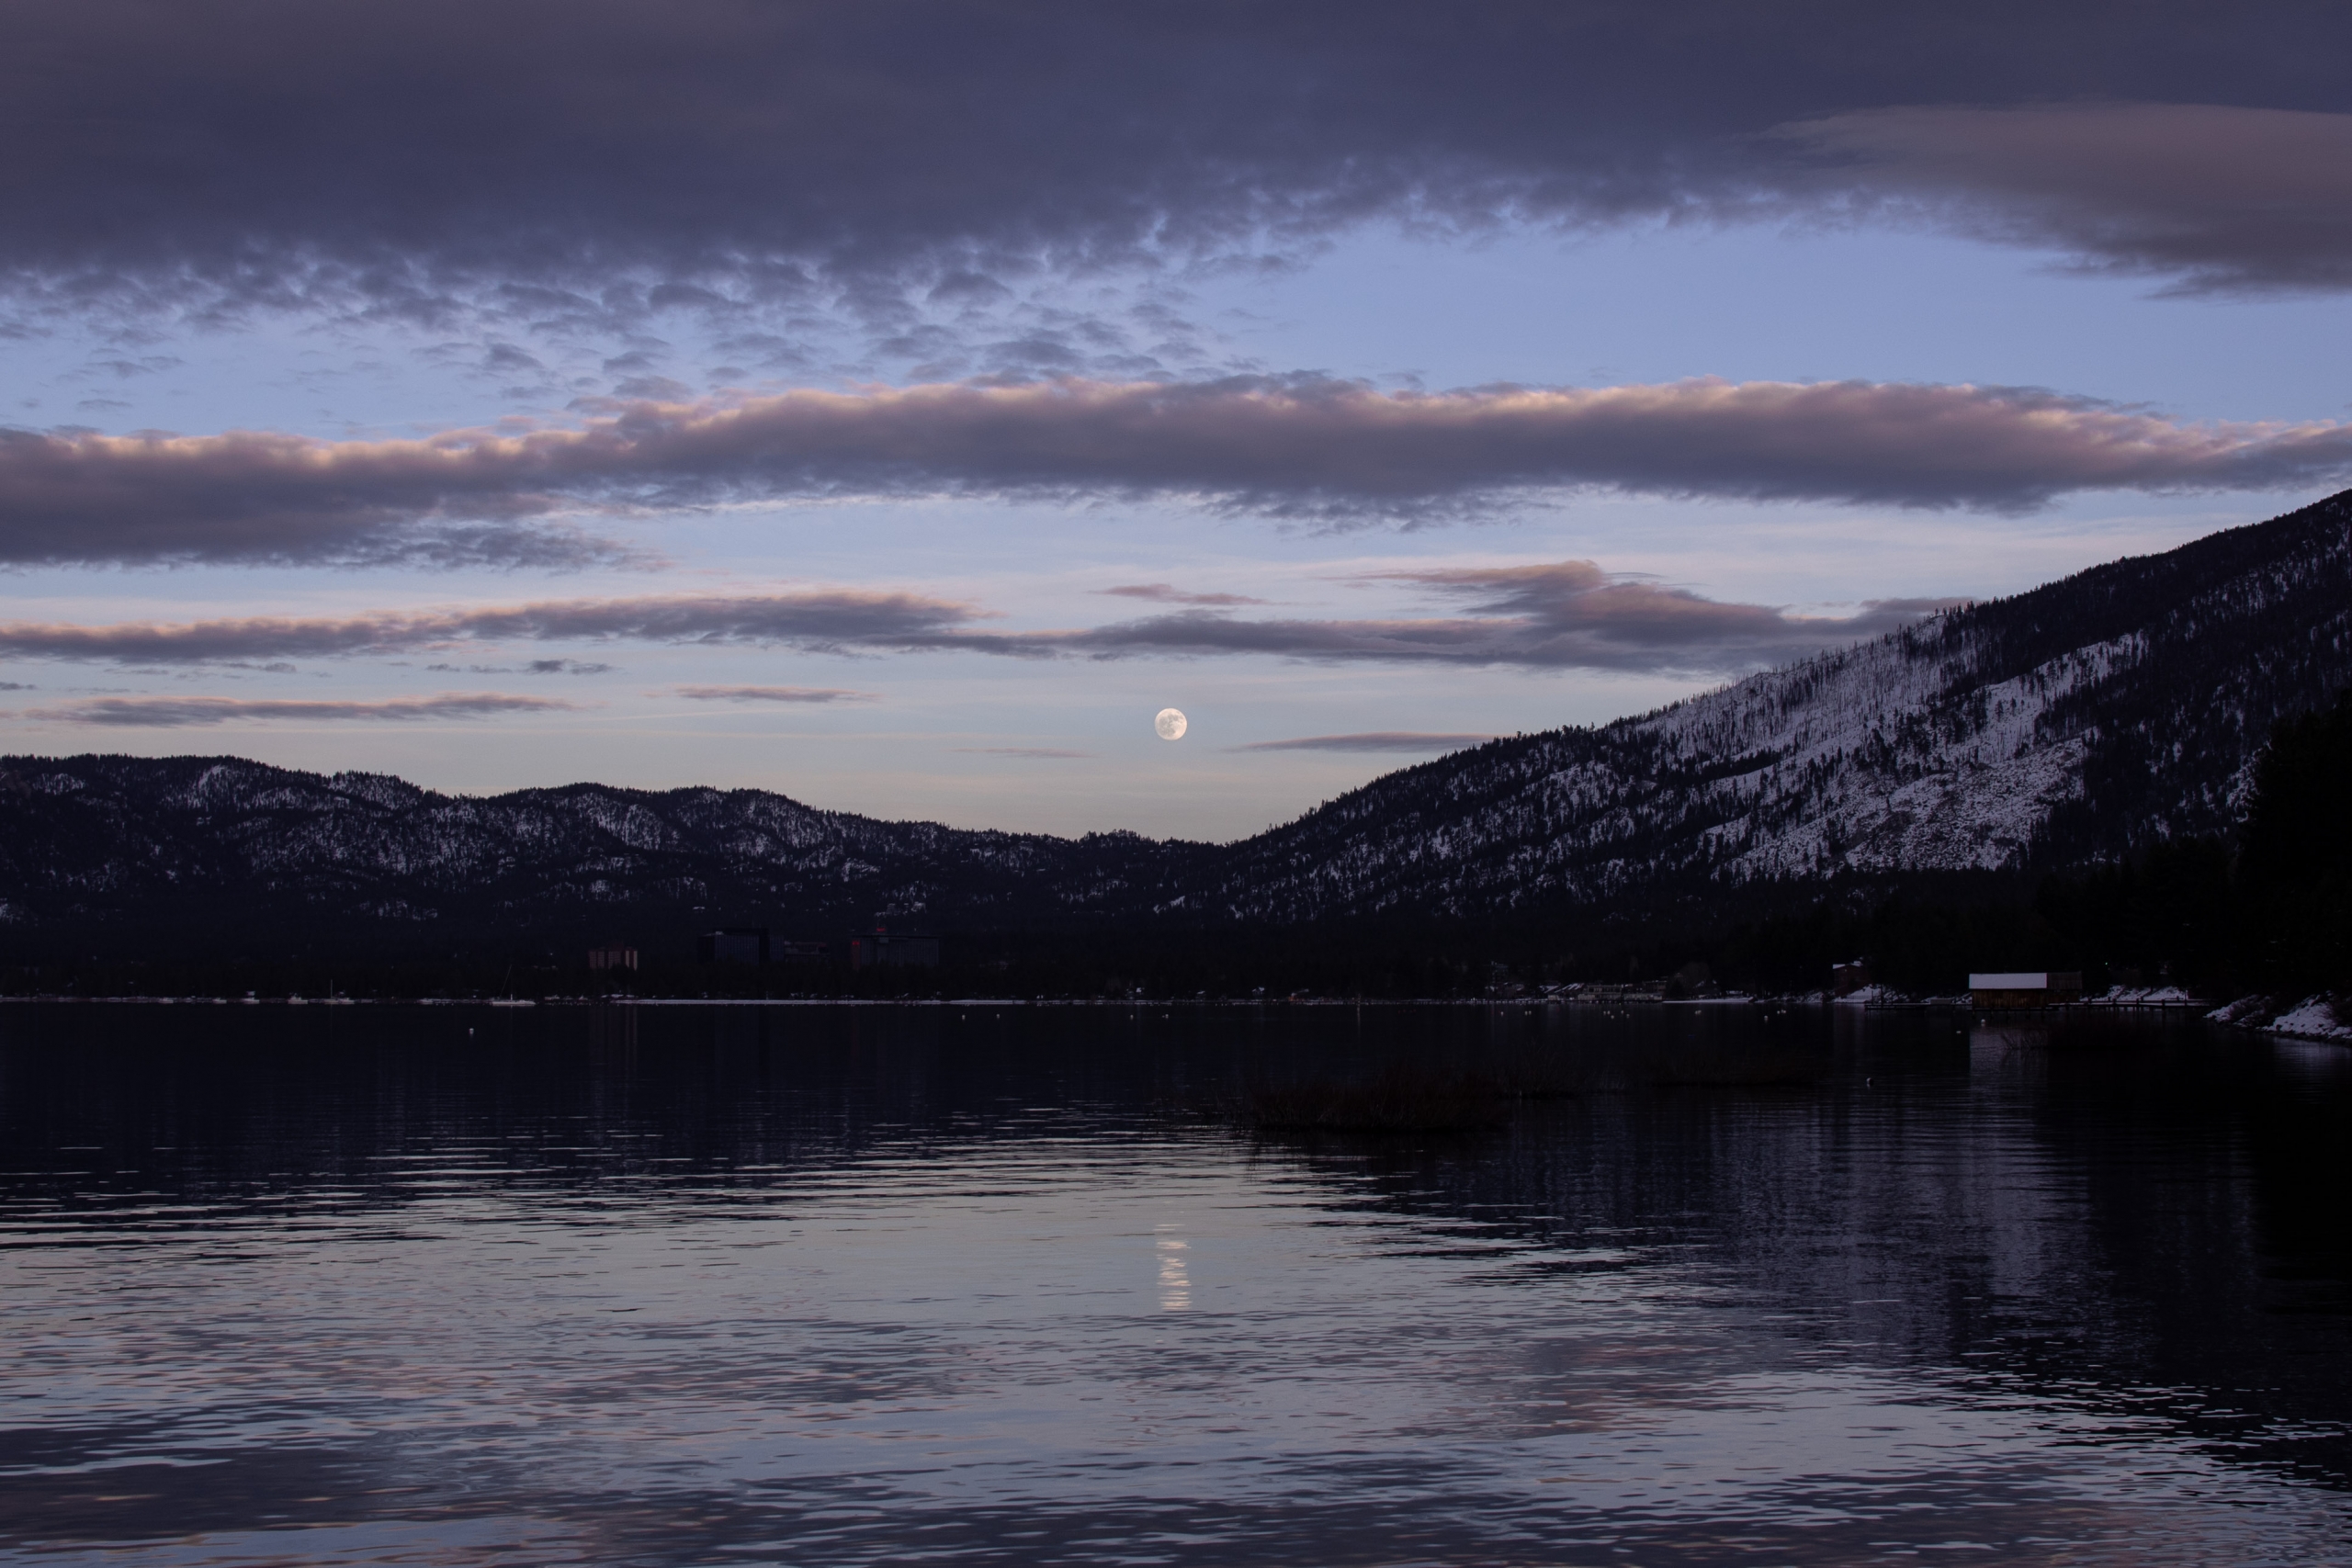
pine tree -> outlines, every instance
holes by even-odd
[[[2247,932],[2255,945],[2249,967],[2263,982],[2280,993],[2327,989],[2352,998],[2352,689],[2345,691],[2333,707],[2280,721],[2257,765],[2254,794],[2243,833],[2239,874]]]

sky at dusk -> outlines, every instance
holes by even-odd
[[[1726,5],[1044,4],[26,3],[0,13],[0,87],[13,148],[0,187],[0,727],[9,753],[228,754],[477,792],[573,782],[765,787],[821,807],[975,827],[1232,838],[1382,773],[1486,736],[1611,719],[1974,599],[2280,513],[2352,483],[2352,14],[2335,6]],[[1191,721],[1172,743],[1151,722],[1171,705]]]

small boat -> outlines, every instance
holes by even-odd
[[[490,998],[489,1005],[495,1008],[526,1008],[537,1006],[536,1000],[520,998],[514,996],[513,980],[513,966],[510,965],[506,977],[509,988],[507,997]]]

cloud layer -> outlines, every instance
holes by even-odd
[[[228,0],[198,8],[117,0],[19,0],[0,69],[11,121],[11,174],[0,200],[0,271],[63,301],[373,310],[436,321],[460,298],[539,321],[581,313],[620,318],[664,304],[835,300],[873,313],[920,292],[978,299],[1024,272],[1294,245],[1370,218],[1464,229],[1519,219],[1581,224],[1816,209],[1873,188],[1889,134],[1793,143],[1772,130],[1906,105],[2037,106],[2086,99],[2346,114],[2352,19],[2339,7],[2272,0],[2220,7],[2095,0],[2062,6],[1998,0],[1964,7],[1891,6],[1864,0],[1685,0],[1633,6],[1501,0],[1436,13],[1407,0],[1174,1],[1137,7],[1064,0],[869,0],[861,4],[512,0],[490,10],[452,0]],[[1949,139],[1895,160],[2016,213],[2012,227],[2186,276],[2341,277],[2291,259],[2309,237],[2267,224],[2209,224],[2187,250],[2148,243],[2149,225],[2075,221],[2043,200],[2066,176],[2067,131],[2041,125],[2041,152],[1951,156]],[[2139,165],[2276,167],[2277,141],[2154,146]],[[2203,192],[2172,204],[2153,177],[2137,209],[2173,230],[2199,224]],[[1823,177],[1822,148],[1871,152],[1853,181]]]
[[[1748,671],[1896,628],[1940,606],[1937,601],[1878,601],[1844,618],[1793,615],[1777,608],[1717,601],[1646,580],[1609,574],[1589,561],[1533,566],[1400,571],[1385,577],[1459,607],[1446,615],[1382,618],[1256,618],[1205,606],[1080,629],[1014,631],[985,627],[992,614],[969,604],[904,593],[841,590],[748,596],[676,596],[568,601],[319,617],[269,617],[90,626],[45,623],[0,623],[0,656],[149,666],[251,666],[267,661],[544,642],[790,649],[818,653],[965,652],[1024,659],[1262,656],[1325,662],[1420,663],[1706,673]],[[795,702],[850,700],[865,694],[824,688],[710,684],[679,688],[694,700]],[[1172,593],[1179,604],[1225,597]]]
[[[548,521],[562,513],[645,513],[732,500],[891,495],[1170,499],[1340,525],[1367,518],[1438,516],[1532,492],[1598,490],[1636,494],[1928,508],[2030,509],[2071,491],[2278,490],[2326,484],[2352,474],[2352,424],[2194,423],[2040,390],[1958,385],[1688,381],[1651,386],[1393,392],[1319,378],[1245,378],[1190,384],[1062,381],[1018,386],[946,384],[847,394],[807,391],[711,402],[626,404],[575,429],[456,431],[432,439],[331,442],[248,432],[191,437],[0,434],[0,561],[18,563],[379,559],[409,554],[570,559],[614,549]]]
[[[986,640],[967,627],[987,614],[967,604],[910,594],[843,591],[742,596],[677,596],[560,601],[332,617],[245,617],[187,623],[126,623],[102,626],[37,623],[0,624],[0,655],[142,664],[214,664],[373,654],[503,643],[629,641],[673,645],[786,647],[807,651],[901,650]],[[697,688],[738,692],[752,688]]]
[[[1997,108],[1937,107],[1870,109],[1783,127],[1780,137],[1832,159],[1831,186],[1850,189],[1858,206],[1883,197],[1910,217],[1996,241],[2072,252],[2087,267],[2170,277],[2176,293],[2324,292],[2352,288],[2352,114],[2189,104],[2143,103]]]
[[[1104,594],[1165,604],[1178,604],[1191,606],[1225,608],[1265,604],[1266,600],[1227,592],[1196,592],[1181,591],[1168,582],[1114,586],[1098,591]]]
[[[26,710],[24,716],[39,720],[107,727],[177,728],[209,726],[236,721],[405,721],[480,717],[515,713],[575,709],[579,705],[557,700],[485,692],[379,700],[281,700],[203,697],[101,697],[58,707]]]
[[[1853,615],[1835,618],[1795,615],[1775,607],[1725,603],[1640,579],[1611,575],[1590,561],[1569,561],[1539,566],[1396,572],[1389,576],[1463,604],[1463,613],[1444,616],[1349,619],[1245,619],[1203,612],[1179,613],[1070,633],[1031,634],[1034,641],[1097,657],[1261,655],[1321,662],[1489,665],[1690,674],[1731,673],[1775,665],[1836,645],[1893,631],[1946,605],[1941,601],[1888,600],[1866,604]]]

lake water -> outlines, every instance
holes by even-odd
[[[1680,1009],[739,1009],[222,1008],[0,1007],[0,1561],[148,1564],[1289,1563],[2346,1562],[2352,1546],[2352,1053],[2152,1023],[1991,1030],[1953,1015]],[[1582,1092],[1530,1102],[1493,1133],[1254,1137],[1217,1113],[1256,1084],[1342,1078],[1392,1062],[1554,1073]],[[1818,1081],[1781,1087],[1657,1083],[1642,1064],[1697,1051],[1819,1058]]]

